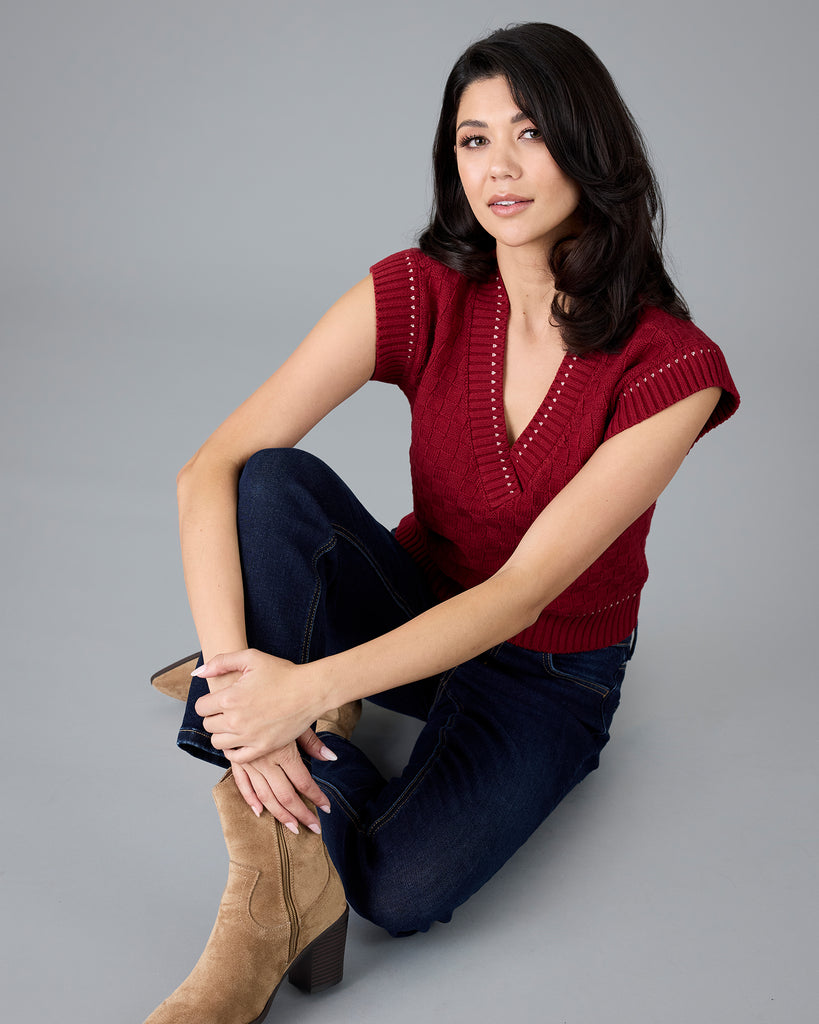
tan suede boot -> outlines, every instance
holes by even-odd
[[[317,720],[314,730],[316,733],[329,732],[349,740],[361,716],[362,710],[362,704],[361,700],[356,700],[329,711]]]
[[[213,791],[230,858],[229,875],[213,930],[205,949],[189,977],[151,1015],[144,1024],[262,1024],[284,975],[299,988],[312,993],[341,981],[348,912],[342,884],[320,837],[303,827],[297,836],[289,832],[266,810],[258,820],[241,796],[229,770]]]
[[[196,667],[200,655],[198,652],[159,670],[151,676],[151,685],[160,692],[170,697],[183,701],[187,699],[191,681],[191,674]]]

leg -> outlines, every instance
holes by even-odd
[[[244,576],[248,639],[252,646],[301,662],[392,628],[431,602],[418,570],[388,532],[371,519],[337,477],[319,461],[301,451],[260,452],[249,461],[240,481],[237,523]],[[294,837],[266,811],[256,820],[228,774],[214,791],[231,860],[227,885],[211,937],[193,973],[150,1018],[151,1024],[245,1024],[262,1022],[283,976],[309,991],[340,980],[347,911],[342,884],[321,840],[306,829]],[[192,685],[179,744],[207,760],[220,760],[192,707],[198,694]]]
[[[245,614],[249,646],[300,663],[357,645],[397,626],[436,602],[416,565],[385,528],[372,518],[338,476],[316,457],[296,449],[273,449],[256,453],[248,462],[240,478],[237,522],[245,592]],[[228,762],[213,748],[193,705],[207,689],[206,681],[193,679],[178,744],[196,756],[227,767]]]
[[[631,650],[630,640],[602,650],[570,655],[540,654],[505,645],[445,675],[431,713],[402,777],[387,782],[352,744],[328,734],[324,740],[340,755],[337,763],[313,763],[315,777],[332,802],[333,812],[324,823],[324,839],[344,881],[349,902],[361,914],[395,934],[427,929],[435,921],[448,921],[454,909],[484,884],[531,834],[573,786],[596,767],[619,696],[620,685]]]

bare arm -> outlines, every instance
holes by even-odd
[[[367,278],[354,287],[332,307],[287,361],[221,425],[180,472],[178,482],[180,537],[186,585],[194,621],[205,658],[246,647],[243,588],[236,525],[238,479],[249,456],[265,448],[294,446],[321,418],[355,391],[372,375],[375,358],[375,304],[372,278]],[[307,726],[276,748],[268,747],[264,757],[253,765],[235,766],[234,778],[246,801],[258,815],[265,806],[293,831],[300,822],[318,831],[318,816],[298,797],[299,793],[323,807],[327,801],[303,764],[293,739],[314,756],[332,756]],[[211,692],[228,686],[238,677],[230,673],[209,681]]]
[[[351,650],[299,667],[251,651],[215,659],[201,673],[210,678],[224,671],[242,671],[242,680],[225,692],[200,699],[197,707],[218,748],[241,747],[230,755],[237,764],[253,758],[268,745],[297,732],[327,708],[434,674],[469,659],[522,630],[652,504],[668,484],[718,401],[720,388],[709,388],[685,399],[605,442],[569,484],[551,501],[529,529],[506,564],[487,581],[435,607],[393,631]]]
[[[367,277],[344,296],[327,313],[288,360],[219,427],[181,471],[177,481],[181,546],[186,585],[194,621],[205,658],[220,652],[246,648],[242,582],[236,531],[237,482],[242,469],[249,456],[264,448],[293,446],[326,414],[364,384],[372,374],[375,357],[375,309],[372,279]]]

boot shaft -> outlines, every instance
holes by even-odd
[[[317,921],[326,922],[328,906],[333,921],[345,910],[346,902],[342,886],[321,838],[304,827],[295,836],[266,810],[257,818],[241,795],[229,770],[212,791],[220,818],[230,862],[259,872],[249,898],[248,910],[255,921],[263,927],[280,927],[285,919],[291,925],[291,953],[294,957],[317,935]]]

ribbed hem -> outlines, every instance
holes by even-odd
[[[462,591],[461,587],[443,573],[431,557],[426,542],[426,534],[419,526],[413,512],[404,517],[394,531],[396,540],[407,552],[422,571],[436,597],[444,601]]]
[[[575,616],[564,616],[544,611],[535,623],[507,642],[531,650],[555,653],[570,653],[601,648],[621,641],[632,633],[637,624],[640,596],[639,590],[591,613]],[[424,573],[433,591],[440,600],[446,600],[464,589],[443,573],[429,555],[423,531],[411,513],[403,519],[395,531],[395,537]]]
[[[561,617],[544,612],[535,624],[509,640],[514,645],[533,650],[559,654],[598,649],[621,641],[630,635],[637,625],[640,597],[639,592],[591,614],[575,617]]]

